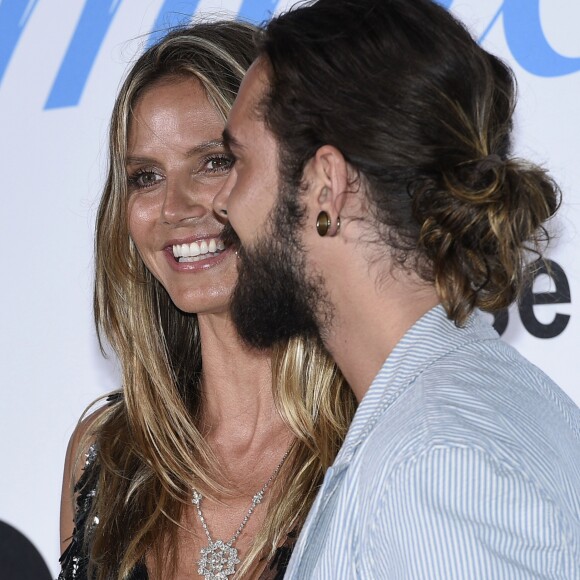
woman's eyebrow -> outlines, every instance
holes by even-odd
[[[189,149],[185,156],[189,157],[205,150],[217,148],[223,148],[225,145],[224,140],[220,138],[221,139],[216,139],[208,141],[203,142]]]
[[[205,151],[212,149],[225,147],[223,139],[212,139],[214,140],[205,141],[191,148],[185,153],[185,157],[188,158]],[[149,163],[153,161],[153,158],[147,156],[131,155],[126,157],[126,164],[132,164]]]

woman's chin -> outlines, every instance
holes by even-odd
[[[229,314],[230,294],[226,296],[209,296],[205,297],[199,296],[170,296],[174,304],[178,309],[187,314],[194,314],[198,315],[211,314]]]

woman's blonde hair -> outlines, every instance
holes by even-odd
[[[200,340],[196,315],[178,311],[159,282],[146,269],[127,231],[127,179],[125,165],[128,132],[133,110],[142,93],[160,80],[170,77],[194,77],[203,85],[208,97],[225,120],[245,72],[255,56],[254,29],[250,24],[223,21],[197,24],[173,30],[141,56],[129,72],[116,101],[111,119],[108,174],[98,213],[96,228],[96,270],[94,296],[94,314],[101,346],[106,338],[121,362],[123,390],[98,417],[87,435],[98,445],[98,484],[85,535],[89,542],[90,572],[98,579],[123,578],[150,553],[163,574],[171,575],[175,570],[178,523],[184,507],[190,503],[192,485],[210,496],[225,492],[217,481],[214,455],[199,430],[201,403],[200,379],[202,371]],[[298,338],[274,350],[272,357],[273,392],[278,410],[297,438],[272,490],[273,498],[263,527],[240,568],[240,576],[260,559],[270,557],[289,532],[300,528],[311,505],[326,468],[334,461],[355,409],[353,395],[318,340]],[[90,527],[95,515],[99,518],[98,526]]]

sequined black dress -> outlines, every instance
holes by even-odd
[[[60,558],[61,571],[57,580],[89,580],[87,568],[88,564],[88,548],[85,542],[84,534],[87,518],[90,512],[96,491],[99,471],[98,456],[95,445],[89,447],[83,472],[74,489],[77,494],[75,520],[75,527],[71,542]],[[290,534],[284,545],[279,548],[260,576],[259,580],[282,580],[288,564],[296,539],[294,534]],[[148,580],[148,573],[145,565],[141,563],[135,567],[127,580]],[[196,570],[192,570],[192,578],[196,578]],[[93,522],[93,526],[99,522]]]

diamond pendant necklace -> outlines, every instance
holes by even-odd
[[[238,556],[238,550],[233,546],[245,527],[255,509],[261,502],[266,491],[281,468],[290,451],[290,447],[284,455],[272,474],[262,487],[253,497],[251,505],[239,526],[230,540],[226,542],[222,540],[213,541],[201,509],[202,494],[195,489],[192,490],[192,503],[196,506],[196,510],[208,541],[208,546],[200,550],[201,557],[198,563],[198,574],[208,580],[228,580],[228,577],[236,572],[236,565],[240,563]]]

